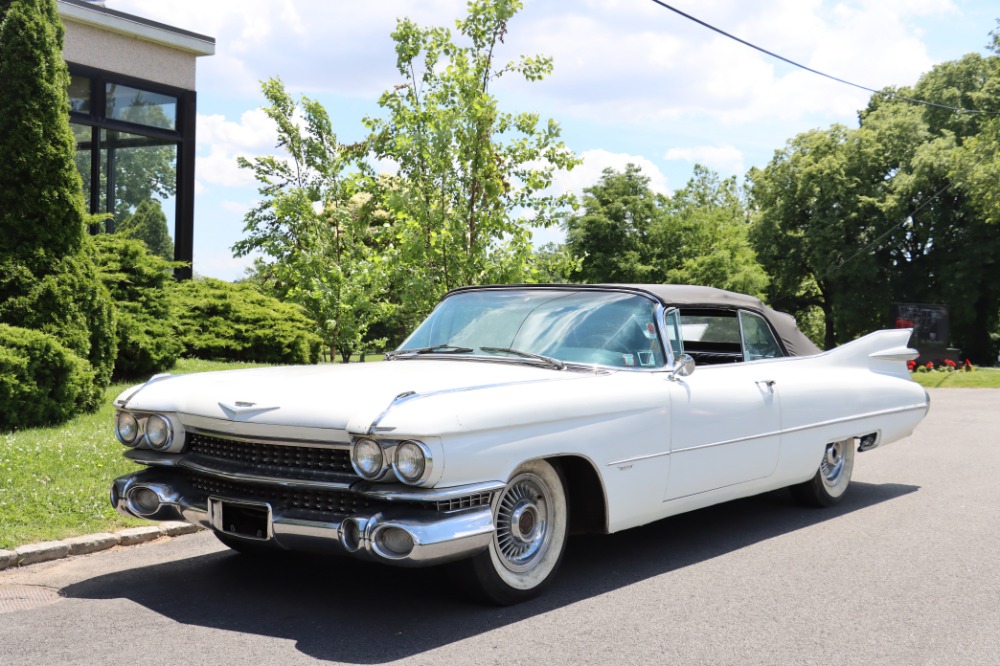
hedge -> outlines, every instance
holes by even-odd
[[[302,364],[319,362],[321,339],[313,332],[315,324],[296,305],[285,303],[263,294],[250,284],[234,284],[212,279],[181,282],[176,287],[177,324],[186,355],[209,360],[228,360],[249,362]]]
[[[104,393],[95,384],[95,374],[88,362],[80,358],[51,335],[32,330],[0,324],[0,431],[52,424],[66,420],[82,409],[89,410],[97,406]]]

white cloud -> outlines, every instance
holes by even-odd
[[[238,168],[237,157],[241,156],[249,158],[275,152],[277,133],[275,125],[262,110],[256,109],[242,113],[239,122],[229,121],[222,114],[199,115],[197,137],[199,148],[196,164],[197,179],[203,188],[205,183],[227,187],[252,187],[255,182],[251,170]]]
[[[700,146],[685,148],[672,148],[664,155],[664,159],[685,161],[705,165],[725,175],[736,175],[741,176],[744,172],[743,152],[731,145],[723,145],[721,146]]]
[[[197,274],[204,277],[211,277],[228,281],[233,281],[244,276],[247,268],[252,267],[254,256],[240,257],[235,257],[227,250],[205,250],[196,246],[193,261],[194,269]]]
[[[650,187],[653,191],[668,194],[667,179],[656,164],[643,156],[624,153],[614,153],[601,149],[583,151],[578,157],[584,161],[570,172],[557,172],[552,189],[558,192],[571,192],[582,198],[584,188],[594,185],[600,180],[603,170],[609,167],[622,172],[629,163],[639,166],[644,175],[650,178]]]

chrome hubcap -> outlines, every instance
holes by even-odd
[[[835,486],[843,475],[845,465],[844,450],[845,442],[834,442],[827,445],[825,454],[820,466],[820,471],[825,483],[830,486]]]
[[[528,570],[544,552],[548,543],[548,523],[551,500],[545,485],[533,474],[525,474],[515,478],[506,488],[498,503],[496,523],[496,542],[498,554],[506,567],[513,571],[518,572]]]

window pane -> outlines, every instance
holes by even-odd
[[[72,74],[68,90],[71,111],[90,114],[91,110],[91,80],[87,77]]]
[[[177,97],[151,92],[109,82],[106,86],[106,114],[107,118],[167,129],[176,129]]]
[[[92,128],[88,126],[75,123],[69,123],[76,141],[77,149],[75,155],[75,165],[82,178],[84,198],[89,209],[90,203],[92,144]]]
[[[593,291],[575,292],[568,290],[505,290],[472,292],[451,296],[440,304],[425,321],[402,345],[401,349],[448,345],[473,348],[471,353],[490,355],[498,353],[487,349],[493,347],[511,348],[557,358],[565,361],[621,367],[662,367],[665,359],[654,322],[656,314],[655,304],[646,298],[622,293]]]
[[[173,259],[173,246],[170,234],[174,225],[177,143],[123,132],[101,130],[102,176],[107,179],[104,191],[106,211],[112,213],[114,220],[111,228],[144,241],[154,253],[169,259]]]
[[[766,358],[775,358],[783,355],[778,344],[765,320],[758,315],[741,310],[740,315],[743,333],[745,360],[750,361]]]

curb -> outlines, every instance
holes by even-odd
[[[118,546],[132,546],[153,541],[162,537],[173,537],[201,531],[202,527],[179,521],[167,521],[154,526],[139,527],[126,529],[113,533],[101,533],[69,538],[59,541],[53,541],[30,544],[10,550],[0,550],[0,571],[13,568],[106,550]]]

